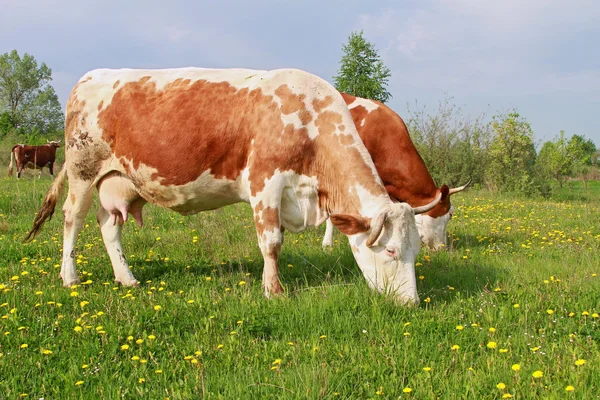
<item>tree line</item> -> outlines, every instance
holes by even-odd
[[[563,130],[553,139],[544,143],[537,153],[533,130],[527,120],[515,110],[496,115],[488,120],[484,114],[476,117],[465,117],[460,109],[447,98],[432,113],[417,104],[409,108],[408,115],[403,115],[413,141],[436,183],[457,186],[469,180],[478,186],[494,190],[547,196],[551,194],[551,181],[556,180],[561,187],[568,178],[580,178],[586,183],[592,178],[598,179],[600,175],[599,165],[600,155],[593,141],[577,134],[568,137]],[[361,97],[386,102],[392,96],[386,89],[391,72],[383,63],[374,45],[365,40],[362,31],[351,34],[342,49],[343,54],[337,76],[332,77],[337,90]]]
[[[562,186],[567,179],[576,178],[585,181],[600,178],[599,166],[600,154],[593,141],[576,134],[569,136],[562,130],[553,139],[542,144],[537,152],[533,131],[526,119],[515,110],[488,118],[484,115],[468,117],[447,97],[432,113],[417,103],[409,107],[407,115],[403,115],[412,139],[436,182],[456,186],[470,180],[473,184],[493,190],[550,196],[552,180]],[[51,84],[52,70],[44,63],[38,63],[34,56],[25,53],[22,57],[14,50],[0,55],[0,136],[19,136],[18,140],[32,144],[43,142],[47,139],[63,136],[64,115],[57,96]],[[352,32],[342,50],[343,54],[337,76],[333,77],[334,86],[340,91],[386,103],[392,96],[387,87],[391,72],[383,63],[374,45],[366,40],[361,32]]]

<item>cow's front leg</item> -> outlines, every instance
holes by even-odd
[[[280,225],[279,208],[278,206],[271,207],[266,205],[261,201],[253,206],[254,214],[254,218],[259,244],[264,260],[264,266],[262,280],[262,284],[266,298],[284,292],[280,284],[278,274],[278,257],[280,253],[283,240],[283,230]]]
[[[333,239],[334,231],[333,233],[334,225],[330,220],[329,217],[326,221],[326,230],[323,238],[322,245],[324,247],[329,247],[333,246]]]

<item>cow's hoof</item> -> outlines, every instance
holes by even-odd
[[[65,279],[61,277],[63,281],[63,286],[66,287],[72,287],[72,286],[80,284],[80,280],[79,278],[71,279]]]
[[[139,282],[137,280],[133,279],[115,279],[115,281],[114,282],[121,285],[125,287],[137,287],[139,286]]]

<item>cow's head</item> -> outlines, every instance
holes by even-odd
[[[452,217],[454,211],[450,201],[450,195],[457,193],[465,189],[470,183],[469,181],[467,184],[457,188],[449,189],[447,185],[443,185],[440,189],[438,195],[442,195],[439,203],[427,213],[416,215],[416,222],[421,240],[430,250],[438,250],[447,247],[447,226]]]
[[[46,145],[51,147],[58,148],[60,147],[60,140],[54,141],[48,141],[47,139],[47,143]]]
[[[415,222],[415,215],[429,211],[439,202],[442,195],[438,195],[430,204],[420,207],[413,208],[405,203],[394,203],[379,212],[376,217],[370,220],[366,218],[346,215],[330,215],[331,221],[340,231],[348,236],[355,258],[369,285],[378,291],[393,294],[403,303],[419,305],[414,265],[416,257],[420,250],[420,241]]]

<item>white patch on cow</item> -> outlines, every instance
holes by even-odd
[[[164,185],[155,177],[158,171],[154,168],[141,163],[136,169],[130,160],[121,158],[121,162],[129,166],[130,171],[128,175],[134,183],[141,196],[147,201],[175,211],[184,215],[194,214],[202,211],[215,209],[241,201],[246,200],[240,197],[241,189],[241,176],[234,180],[215,178],[209,171],[205,171],[195,180],[183,185]],[[118,170],[125,175],[125,169],[119,166]],[[114,165],[119,163],[110,163]]]
[[[425,214],[420,214],[415,216],[417,229],[418,229],[421,240],[427,247],[433,250],[438,250],[446,246],[447,242],[447,226],[451,218],[451,211],[443,215],[435,218]]]
[[[375,217],[376,213],[390,203],[389,195],[383,194],[379,196],[373,196],[369,191],[359,184],[350,185],[349,192],[349,196],[358,198],[360,202],[360,206],[359,211],[361,215],[371,218]],[[381,182],[377,174],[374,178]]]
[[[349,105],[348,106],[349,110],[359,106],[363,106],[367,111],[369,113],[379,108],[379,105],[371,100],[358,97],[356,97],[354,101]]]

